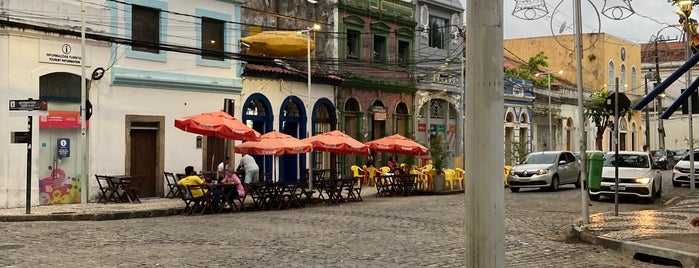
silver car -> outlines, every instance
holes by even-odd
[[[510,171],[508,178],[509,187],[512,192],[519,192],[520,188],[542,188],[554,191],[558,191],[560,185],[569,184],[574,184],[576,188],[580,188],[580,163],[573,153],[566,151],[545,151],[541,152],[534,152],[527,155],[523,162],[513,167]]]
[[[691,184],[690,173],[690,156],[688,153],[674,166],[673,171],[672,183],[673,187],[679,187],[683,184]],[[694,155],[695,181],[695,186],[699,186],[699,175],[697,174],[699,171],[699,150],[695,150]]]
[[[612,196],[617,192],[621,195],[628,196],[635,196],[645,199],[648,203],[652,203],[657,198],[661,197],[662,189],[662,175],[659,169],[663,167],[659,163],[655,163],[648,152],[624,151],[620,151],[617,158],[615,152],[610,152],[605,155],[602,170],[602,176],[601,187],[598,189],[588,189],[589,196],[591,200],[599,200],[601,195]],[[618,188],[615,179],[616,170],[615,163],[618,167],[618,177],[619,179]]]

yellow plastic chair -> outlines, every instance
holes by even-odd
[[[381,175],[383,175],[387,173],[391,172],[391,168],[387,166],[383,166],[379,168],[379,169],[381,173]]]
[[[412,165],[409,173],[413,175],[417,175],[415,182],[419,190],[426,190],[427,188],[427,179],[424,173],[423,173],[419,170],[417,166],[413,165]]]
[[[464,189],[465,177],[465,172],[463,169],[459,168],[455,168],[456,175],[456,179],[459,183],[461,189]]]
[[[433,190],[432,183],[432,177],[436,172],[432,164],[426,164],[422,169],[421,171],[423,174],[426,185],[425,190],[431,191]]]
[[[356,165],[352,165],[351,168],[351,169],[353,173],[353,178],[357,179],[357,185],[360,186],[362,182],[362,180],[364,176],[360,175],[360,167]]]
[[[454,189],[454,183],[456,180],[456,173],[454,169],[444,169],[444,173],[445,179],[444,183],[447,184],[448,182],[451,191],[452,190]]]
[[[364,184],[368,186],[374,186],[374,179],[375,175],[379,174],[379,170],[374,167],[367,167],[365,171],[365,173],[364,177],[365,181]]]

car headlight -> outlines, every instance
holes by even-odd
[[[643,178],[637,178],[633,181],[636,183],[643,184],[647,184],[649,183],[651,179],[647,177]]]
[[[546,169],[539,169],[536,174],[539,175],[543,175],[548,173],[548,170]]]
[[[516,173],[514,169],[510,169],[509,174],[510,175],[515,175],[515,173]]]

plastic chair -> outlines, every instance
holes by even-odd
[[[353,173],[353,178],[357,179],[357,185],[361,185],[363,177],[359,172],[361,168],[360,167],[356,165],[352,165],[351,168],[351,169]]]
[[[433,174],[434,176],[436,172],[433,167],[432,164],[428,164],[424,166],[421,171],[422,172],[426,182],[427,187],[425,187],[425,189],[430,191],[433,190],[432,184],[432,180]]]
[[[444,175],[445,179],[444,182],[449,184],[450,190],[453,190],[454,188],[454,183],[456,180],[456,174],[455,170],[451,169],[444,169]]]
[[[383,175],[387,173],[391,172],[391,168],[387,166],[383,166],[379,168],[381,175]]]
[[[379,174],[379,170],[374,167],[367,167],[364,174],[365,174],[364,179],[364,184],[368,186],[374,186],[374,176],[378,174]]]
[[[464,189],[465,177],[465,172],[463,169],[459,168],[455,168],[456,175],[456,179],[459,183],[461,189]]]

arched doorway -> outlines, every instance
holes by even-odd
[[[281,132],[300,139],[306,138],[306,125],[307,119],[303,103],[297,96],[289,96],[284,99],[280,108],[280,113],[279,127]],[[306,161],[305,154],[286,154],[279,157],[279,171],[277,171],[278,181],[294,182],[299,180],[300,171],[306,169]]]
[[[343,121],[344,133],[360,141],[364,141],[364,137],[361,132],[362,127],[360,118],[362,118],[359,102],[354,98],[350,98],[345,101],[343,108]],[[341,156],[342,161],[340,161],[346,165],[340,170],[350,170],[350,167],[355,164],[361,166],[363,161],[361,157],[357,156],[345,155]],[[351,159],[354,158],[354,161],[348,161],[348,159]]]
[[[315,104],[313,108],[314,113],[312,118],[313,130],[314,135],[315,135],[331,131],[336,129],[336,124],[337,120],[335,114],[335,108],[332,102],[326,98],[320,98]],[[335,167],[336,170],[341,170],[336,168],[336,157],[327,152],[313,152],[313,169],[329,169]]]
[[[394,115],[395,125],[395,133],[402,135],[406,137],[411,137],[410,129],[408,128],[409,124],[409,111],[407,105],[403,102],[399,102],[396,107]]]
[[[516,153],[516,149],[513,143],[514,139],[514,125],[515,121],[514,114],[508,110],[505,116],[505,143],[504,141],[505,149],[505,163],[508,165],[512,165],[514,156]]]
[[[242,122],[262,134],[272,131],[274,118],[271,105],[268,99],[263,94],[257,93],[252,93],[246,100],[243,105],[242,110],[243,111]],[[271,174],[272,170],[272,162],[273,158],[270,156],[253,156],[260,168],[262,174]],[[264,178],[266,179],[272,179],[271,178]]]

